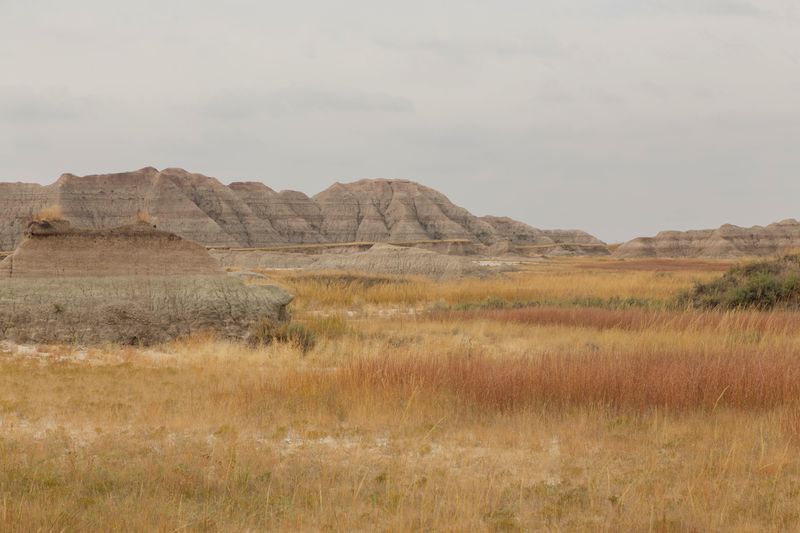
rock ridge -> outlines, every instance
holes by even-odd
[[[614,257],[625,258],[644,257],[667,258],[731,258],[773,255],[800,248],[800,222],[792,218],[765,226],[755,226],[747,228],[726,224],[714,229],[679,231],[663,231],[652,237],[640,237],[622,244],[614,253]]]
[[[39,211],[58,204],[65,218],[77,229],[96,230],[124,226],[144,212],[163,230],[209,247],[233,247],[254,248],[288,244],[326,244],[364,242],[404,243],[438,241],[464,242],[474,247],[511,250],[516,245],[549,245],[557,248],[563,243],[589,245],[604,249],[604,243],[584,232],[559,230],[540,230],[511,219],[495,217],[477,217],[436,190],[406,179],[368,179],[347,183],[338,182],[312,197],[297,191],[276,191],[261,182],[236,182],[226,185],[215,178],[177,168],[158,169],[147,167],[135,171],[81,176],[65,173],[50,185],[0,183],[0,250],[12,250],[21,242],[26,225]]]

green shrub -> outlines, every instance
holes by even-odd
[[[689,291],[678,296],[678,303],[685,306],[700,308],[742,309],[747,308],[757,309],[790,308],[800,308],[800,255],[790,255],[775,260],[758,262],[734,267],[719,279],[708,283],[698,283]]]

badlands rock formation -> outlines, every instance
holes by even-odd
[[[509,253],[519,255],[555,255],[578,254],[609,255],[607,245],[598,239],[587,233],[579,230],[541,230],[515,220],[505,217],[486,216],[481,219],[491,225],[501,241],[492,247],[494,253]]]
[[[247,338],[253,324],[265,319],[279,321],[288,319],[287,307],[293,297],[279,287],[263,285],[251,286],[225,274],[204,247],[167,232],[157,230],[147,223],[138,223],[107,230],[78,230],[61,220],[32,222],[23,241],[15,252],[0,263],[0,338],[23,342],[47,343],[52,342],[149,344],[166,341],[198,331],[211,330],[224,337]]]
[[[583,233],[548,233],[514,221],[496,222],[503,219],[481,219],[455,205],[439,192],[408,180],[364,180],[347,184],[338,183],[311,198],[297,191],[277,192],[260,183],[247,182],[224,185],[213,178],[179,169],[159,170],[149,167],[133,172],[85,176],[63,175],[53,184],[46,186],[17,183],[0,183],[0,250],[12,250],[20,241],[28,221],[44,207],[59,205],[65,217],[77,229],[106,229],[126,224],[140,212],[147,212],[160,228],[209,247],[264,247],[286,244],[373,242],[404,243],[430,241],[460,241],[478,246],[490,246],[516,239],[521,242],[547,244],[583,239],[595,243],[596,239]]]
[[[222,276],[224,272],[203,246],[183,239],[173,234],[159,230],[147,223],[140,222],[108,230],[75,230],[65,221],[42,221],[30,223],[26,238],[15,252],[0,262],[0,277],[14,278],[141,276]]]
[[[583,231],[577,230],[541,230],[507,217],[484,216],[480,219],[491,225],[500,238],[508,240],[513,244],[549,245],[556,244],[572,244],[598,246],[604,247],[605,243],[593,236]]]
[[[800,221],[789,219],[765,227],[759,226],[744,228],[732,225],[724,225],[715,230],[671,231],[662,232],[653,237],[636,238],[622,245],[615,252],[613,256],[623,258],[640,257],[687,258],[731,258],[780,254],[789,250],[800,248]]]
[[[329,242],[409,242],[431,240],[468,240],[490,245],[498,239],[496,233],[490,225],[474,216],[466,210],[453,204],[442,194],[432,189],[407,180],[363,180],[347,184],[338,183],[314,197],[323,215],[322,233]]]

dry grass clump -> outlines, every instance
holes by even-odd
[[[287,343],[299,348],[304,355],[315,348],[317,342],[317,337],[312,331],[300,324],[283,322],[279,322],[269,318],[264,318],[257,321],[250,326],[248,340],[252,346],[267,346],[274,343]]]
[[[138,210],[133,221],[141,223],[153,224],[154,222],[153,218],[148,211],[144,210]]]
[[[45,221],[52,221],[63,220],[64,218],[62,207],[59,205],[52,205],[47,207],[46,207],[33,216],[33,220],[38,222]]]

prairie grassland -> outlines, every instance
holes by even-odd
[[[9,347],[0,357],[0,531],[143,530],[231,531],[254,530],[313,531],[789,531],[800,528],[800,332],[791,313],[702,313],[655,309],[562,308],[445,310],[384,318],[358,314],[348,319],[342,294],[366,303],[375,278],[351,279],[323,304],[314,292],[299,292],[297,320],[318,335],[318,347],[307,355],[287,343],[253,349],[199,335],[150,350],[127,348]],[[383,306],[428,305],[447,297],[463,304],[500,280],[452,282],[444,290],[418,280],[388,279]],[[642,298],[664,300],[697,277],[713,275],[704,270],[677,277],[637,271],[614,277],[612,284]],[[604,278],[573,264],[551,278],[564,290],[594,278],[576,298],[616,297]],[[535,271],[517,275],[518,289],[528,298],[549,286]],[[401,286],[431,287],[430,296],[403,301]],[[308,289],[312,281],[285,274],[288,285]],[[609,312],[614,320],[592,318]],[[487,285],[472,293],[473,283]]]
[[[297,273],[282,271],[265,271],[269,276],[282,282],[298,297],[297,308],[387,306],[423,306],[435,303],[460,306],[489,301],[502,301],[521,304],[537,302],[561,305],[602,304],[608,300],[637,300],[641,303],[663,303],[673,298],[678,290],[689,288],[695,281],[708,281],[719,276],[720,265],[725,268],[728,264],[703,262],[694,270],[686,268],[686,261],[675,262],[673,267],[669,261],[638,261],[638,269],[632,269],[628,262],[591,260],[583,262],[572,260],[550,260],[524,266],[521,271],[484,279],[437,281],[422,278],[389,276],[369,276],[337,272]]]

